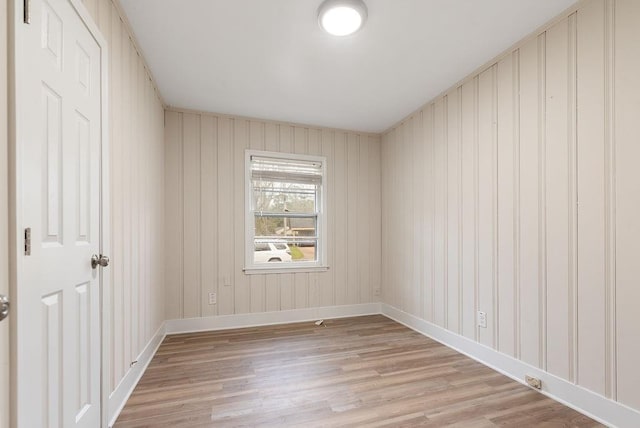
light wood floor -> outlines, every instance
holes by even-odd
[[[479,427],[502,426],[592,427],[600,424],[470,359],[383,316],[361,317],[326,321],[324,326],[306,323],[169,336],[165,339],[117,421],[116,427],[285,426],[323,427],[368,426],[450,426]]]

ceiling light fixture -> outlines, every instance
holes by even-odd
[[[362,0],[325,0],[320,6],[318,10],[318,20],[321,28],[330,34],[337,36],[346,36],[354,33],[360,29],[365,23],[367,16],[367,8],[365,4]]]

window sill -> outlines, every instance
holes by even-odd
[[[278,266],[270,268],[266,267],[259,267],[243,268],[245,275],[264,274],[275,274],[298,273],[325,272],[329,270],[329,266],[311,266],[289,267],[287,268]]]

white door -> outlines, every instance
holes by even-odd
[[[18,254],[14,320],[16,324],[16,421],[18,427],[99,427],[101,416],[101,267],[91,268],[91,257],[101,251],[100,204],[102,121],[102,98],[101,75],[103,68],[100,46],[85,23],[86,13],[76,0],[30,0],[28,25],[18,11],[15,16],[16,80],[16,112],[17,226],[20,231],[30,227],[31,248]]]

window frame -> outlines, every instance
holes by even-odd
[[[328,270],[327,256],[327,160],[325,156],[294,154],[290,153],[254,150],[246,149],[245,154],[245,251],[244,270],[245,274],[256,274],[302,272],[315,272]],[[254,263],[255,224],[255,213],[252,208],[253,202],[253,192],[251,162],[252,156],[271,158],[283,161],[304,161],[320,163],[322,179],[316,198],[317,214],[316,231],[317,240],[316,249],[316,261],[277,263]]]

